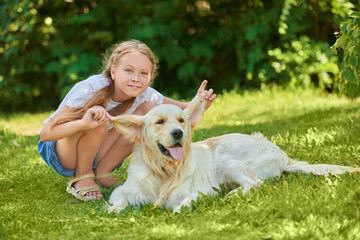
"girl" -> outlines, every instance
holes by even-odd
[[[121,166],[123,160],[132,153],[132,144],[115,130],[109,120],[110,116],[122,114],[133,114],[144,115],[153,107],[159,104],[174,104],[184,109],[188,104],[165,97],[148,86],[157,74],[157,59],[150,49],[143,43],[137,40],[130,40],[114,45],[106,59],[106,66],[101,75],[95,75],[76,84],[65,97],[58,108],[49,118],[44,121],[38,146],[39,153],[48,165],[62,176],[72,177],[67,186],[67,192],[82,200],[100,199],[104,196],[95,181],[104,187],[116,186],[119,182],[109,174],[115,169]],[[205,92],[206,80],[199,89],[197,94],[202,94],[202,98],[208,99],[208,108],[216,96],[211,89]]]

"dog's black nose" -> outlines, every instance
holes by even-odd
[[[171,134],[175,140],[180,140],[183,136],[183,131],[180,129],[175,129],[171,131]]]

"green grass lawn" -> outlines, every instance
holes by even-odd
[[[41,114],[14,114],[0,117],[0,239],[337,239],[360,239],[360,174],[324,177],[300,174],[285,174],[279,178],[267,180],[259,190],[242,195],[227,197],[225,188],[217,197],[202,196],[193,206],[193,211],[186,209],[180,214],[173,214],[167,209],[153,209],[149,204],[141,209],[137,207],[126,209],[119,214],[108,214],[104,209],[104,200],[93,202],[80,202],[65,191],[67,179],[58,175],[45,164],[38,154],[36,146],[39,139],[38,132],[41,127],[41,123],[50,113]],[[241,95],[232,92],[220,94],[206,114],[195,132],[194,141],[231,132],[250,133],[261,132],[270,140],[277,144],[291,157],[314,163],[326,163],[356,166],[360,166],[360,106],[358,102],[334,95],[329,95],[313,90],[266,90],[261,92],[246,92]],[[113,174],[123,182],[126,176],[127,160],[123,167]],[[109,197],[111,190],[105,190],[105,198]]]

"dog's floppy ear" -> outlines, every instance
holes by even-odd
[[[121,115],[116,117],[112,117],[111,120],[116,129],[122,134],[126,137],[132,142],[136,142],[140,139],[142,130],[144,125],[144,121],[142,117],[141,116],[133,115]]]
[[[192,127],[194,127],[201,119],[205,111],[205,108],[206,100],[202,101],[200,101],[202,96],[196,95],[184,111],[188,116],[189,122],[190,122]]]

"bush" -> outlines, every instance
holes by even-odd
[[[360,12],[352,12],[349,19],[341,24],[341,32],[336,32],[335,34],[338,38],[334,45],[330,48],[336,55],[341,48],[341,54],[343,58],[341,66],[341,77],[339,85],[339,90],[342,91],[344,90],[349,96],[353,98],[360,94],[360,90],[359,86],[360,74],[359,60],[360,54]]]
[[[228,0],[198,1],[190,0],[157,1],[151,2],[143,0],[121,1],[110,0],[106,1],[92,0],[68,1],[14,0],[1,3],[0,48],[0,110],[36,110],[55,107],[73,85],[77,82],[101,71],[101,54],[115,42],[135,38],[147,43],[160,59],[160,75],[153,86],[167,95],[177,93],[182,97],[188,97],[194,94],[197,85],[204,79],[210,80],[210,85],[218,91],[235,88],[256,88],[269,84],[305,86],[316,85],[333,88],[334,75],[338,70],[335,64],[337,60],[328,50],[330,42],[334,42],[335,38],[332,34],[354,6],[346,0],[318,1],[294,0],[254,0],[250,1]]]

